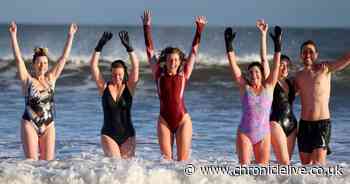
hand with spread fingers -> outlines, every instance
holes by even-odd
[[[113,36],[114,35],[110,32],[104,32],[97,45],[95,48],[96,53],[97,52],[101,52],[104,46]]]
[[[197,16],[195,21],[197,29],[197,31],[201,33],[202,32],[203,32],[205,25],[208,23],[205,16]]]
[[[151,11],[150,10],[146,10],[145,9],[144,14],[145,15],[141,16],[142,22],[143,20],[143,25],[146,26],[150,26],[151,24]]]
[[[126,48],[127,52],[133,52],[133,48],[130,42],[128,32],[126,31],[120,31],[119,33],[119,37],[123,46]]]
[[[262,32],[260,33],[267,33],[268,29],[268,24],[262,19],[258,20],[257,20],[256,24],[257,28]]]

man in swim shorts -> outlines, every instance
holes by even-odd
[[[317,61],[319,53],[315,42],[308,40],[301,45],[301,60],[304,66],[303,69],[296,74],[296,89],[301,98],[301,118],[297,135],[300,157],[302,164],[326,164],[326,155],[330,153],[329,145],[331,132],[331,123],[330,118],[329,103],[331,84],[331,72],[340,71],[350,64],[350,53],[348,53],[343,57],[333,62],[319,62]]]

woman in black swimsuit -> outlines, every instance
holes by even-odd
[[[114,61],[111,65],[111,74],[112,76],[111,81],[105,82],[103,76],[98,67],[99,58],[103,47],[112,37],[112,33],[105,32],[99,41],[92,56],[91,63],[91,69],[93,78],[96,82],[100,94],[102,98],[102,103],[104,115],[104,123],[101,132],[101,142],[105,155],[111,157],[116,157],[129,158],[135,155],[135,131],[132,124],[131,115],[132,99],[139,77],[139,61],[129,41],[128,33],[124,31],[119,32],[119,36],[123,45],[126,49],[130,58],[132,67],[129,76],[125,63],[121,60]]]
[[[69,55],[74,37],[77,30],[77,25],[71,23],[69,30],[66,43],[62,54],[55,66],[48,70],[48,54],[47,48],[38,48],[34,49],[32,64],[34,70],[32,75],[28,72],[22,57],[17,38],[17,27],[14,21],[10,25],[9,30],[11,37],[11,41],[18,71],[18,74],[22,84],[22,89],[24,89],[25,99],[25,111],[22,117],[21,130],[21,136],[26,159],[38,160],[38,156],[42,160],[50,160],[54,159],[55,141],[54,112],[54,98],[53,100],[55,83],[59,77],[64,67]]]
[[[293,83],[290,79],[287,78],[288,74],[288,66],[291,62],[288,56],[281,55],[281,64],[280,69],[279,80],[275,88],[272,106],[270,119],[271,131],[271,141],[274,152],[277,160],[279,164],[289,165],[291,157],[293,153],[296,138],[297,130],[297,120],[293,112],[293,104],[296,94]]]

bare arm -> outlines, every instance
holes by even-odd
[[[101,72],[98,66],[99,62],[99,60],[101,53],[99,52],[94,51],[94,52],[92,56],[90,64],[92,76],[93,80],[95,80],[99,93],[102,97],[103,92],[105,88],[105,81]]]
[[[120,31],[119,33],[119,37],[123,46],[125,47],[127,52],[128,52],[130,60],[131,60],[131,68],[132,66],[130,73],[127,83],[128,83],[128,87],[131,91],[132,95],[133,94],[136,87],[137,83],[139,79],[139,61],[130,42],[128,32],[126,31]]]
[[[206,18],[203,16],[199,16],[197,17],[196,18],[196,31],[192,44],[191,51],[189,55],[186,63],[184,67],[184,71],[186,79],[189,79],[193,70],[194,65],[196,57],[198,54],[199,47],[200,43],[201,33],[203,32],[204,28],[207,23]]]
[[[91,59],[90,64],[92,76],[95,81],[100,95],[102,95],[106,85],[105,86],[105,81],[102,74],[99,69],[98,65],[101,52],[104,46],[113,36],[113,34],[109,32],[104,32],[97,45]]]
[[[154,47],[152,38],[151,23],[151,12],[150,10],[146,10],[145,9],[144,14],[141,18],[143,22],[144,35],[146,48],[146,51],[148,59],[148,63],[150,64],[152,71],[153,76],[155,77],[156,73],[157,72],[159,68],[159,64],[157,63],[157,59],[154,52]]]
[[[270,70],[270,69],[267,57],[267,38],[268,24],[263,20],[258,20],[257,22],[257,26],[260,31],[261,35],[260,40],[260,54],[261,60],[265,74],[265,77],[269,76]]]
[[[233,76],[232,74],[233,80],[240,86],[238,87],[243,87],[246,83],[246,82],[239,67],[237,63],[236,58],[234,51],[231,51],[227,53],[227,56],[230,64],[230,68],[232,72]]]
[[[241,91],[241,89],[245,86],[246,82],[238,65],[236,61],[236,58],[235,53],[233,49],[233,41],[235,37],[236,33],[233,33],[232,28],[226,28],[225,33],[225,42],[227,54],[228,59],[230,64],[230,68],[232,72],[232,76],[234,81],[239,85]]]
[[[136,86],[139,80],[139,60],[135,53],[136,52],[129,52],[129,57],[131,61],[131,68],[129,77],[128,81],[128,85],[132,93],[134,93]]]
[[[282,29],[278,26],[276,26],[274,30],[274,35],[270,33],[270,35],[274,42],[274,48],[275,46],[274,52],[275,50],[273,61],[274,59],[273,69],[272,73],[270,73],[267,79],[267,84],[272,86],[274,87],[278,81],[279,72],[280,62],[281,51],[282,39]]]
[[[274,60],[273,69],[271,73],[270,73],[267,79],[267,84],[272,85],[270,86],[275,86],[278,81],[279,72],[280,62],[281,52],[276,52],[274,53],[273,62]]]
[[[15,22],[11,22],[10,27],[9,25],[9,30],[11,37],[11,42],[16,63],[17,69],[19,74],[19,78],[21,81],[23,86],[24,85],[25,85],[27,80],[30,75],[27,70],[24,62],[22,57],[18,42],[17,37],[17,27]]]
[[[350,64],[350,52],[348,53],[347,53],[341,58],[334,62],[330,63],[328,63],[328,66],[330,70],[330,72],[334,72],[342,70]]]
[[[50,74],[53,76],[53,80],[55,80],[56,81],[59,77],[65,65],[70,53],[74,36],[78,28],[77,25],[72,23],[69,28],[69,32],[67,38],[62,55],[59,59],[57,63],[51,70],[49,73]]]

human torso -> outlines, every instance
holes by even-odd
[[[297,74],[296,80],[298,89],[301,99],[301,118],[304,120],[308,120],[312,121],[314,120],[329,119],[330,117],[329,107],[330,89],[331,75],[327,69],[323,69],[319,67],[315,67],[309,70],[304,69]]]
[[[26,106],[24,114],[23,119],[32,121],[38,126],[36,127],[40,127],[44,124],[52,123],[54,116],[54,94],[55,82],[50,80],[46,79],[40,81],[34,78],[30,77],[27,82],[25,86],[25,102]]]
[[[130,136],[132,136],[135,134],[131,118],[132,96],[126,84],[121,90],[123,91],[118,91],[112,90],[116,88],[111,87],[108,82],[102,94],[102,103],[104,115],[104,124],[102,129],[102,133],[107,132],[114,135],[119,137],[117,139],[123,140]]]
[[[175,128],[179,122],[182,118],[187,112],[184,101],[184,92],[186,85],[186,79],[182,73],[171,75],[165,72],[159,71],[156,77],[156,82],[158,95],[160,100],[160,114],[167,122],[171,127]]]
[[[295,98],[295,91],[293,86],[290,80],[288,79],[283,79],[285,80],[280,80],[276,85],[274,91],[273,97],[272,110],[271,115],[280,116],[289,116],[293,114],[292,108],[293,102]]]
[[[270,129],[269,124],[269,119],[271,107],[273,96],[272,90],[268,88],[264,87],[259,94],[254,93],[254,92],[249,85],[246,85],[243,95],[242,94],[241,99],[243,110],[241,122],[239,128],[241,132],[248,134],[254,144],[261,139]]]

